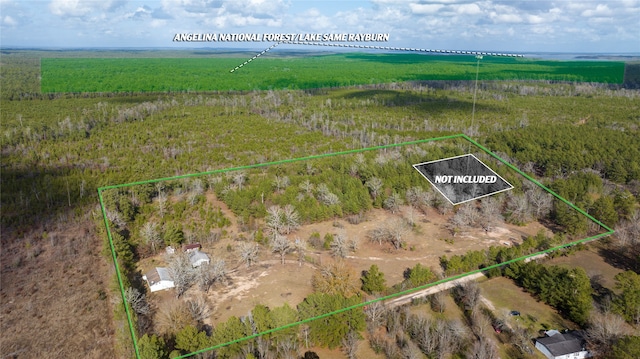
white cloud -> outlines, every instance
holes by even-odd
[[[8,15],[3,18],[2,19],[2,25],[9,26],[13,26],[11,27],[18,25],[18,22],[10,16]]]
[[[233,13],[237,13],[257,17],[278,17],[283,15],[288,8],[288,4],[281,0],[231,0],[224,3],[224,8]]]
[[[303,31],[311,31],[327,33],[332,31],[336,29],[337,27],[332,19],[328,16],[322,14],[317,8],[312,8],[294,17],[293,24],[299,29]],[[357,23],[356,19],[351,23]]]
[[[166,0],[162,0],[160,9],[163,14],[170,14],[179,22],[186,21],[190,21],[218,28],[256,26],[278,27],[282,26],[284,17],[288,8],[289,4],[282,0],[269,1],[263,0]]]
[[[124,5],[127,1],[123,0],[105,0],[101,1],[85,0],[52,0],[49,6],[51,13],[58,16],[81,17],[88,15],[95,12],[103,12],[105,11],[110,12],[115,10]]]
[[[490,17],[494,22],[499,23],[519,23],[523,22],[523,20],[521,16],[515,13],[504,13],[500,14],[494,11],[489,14]]]
[[[613,13],[609,7],[605,4],[598,4],[595,9],[588,9],[583,11],[581,15],[585,17],[606,17],[611,16],[614,14]]]
[[[166,26],[167,24],[167,20],[161,19],[152,19],[150,23],[150,27],[155,28],[161,28]]]
[[[434,14],[444,7],[444,5],[440,4],[419,4],[411,3],[409,6],[413,14],[423,15],[426,14]]]
[[[151,16],[153,12],[151,8],[145,5],[137,8],[134,12],[126,14],[124,18],[135,19],[140,19],[144,18],[149,17]]]
[[[470,15],[477,15],[482,13],[482,11],[478,5],[474,3],[470,3],[472,4],[468,4],[452,5],[451,7],[455,12],[459,14]]]
[[[40,41],[34,45],[49,44],[41,34],[51,34],[51,38],[77,39],[77,45],[100,43],[114,47],[121,41],[126,41],[127,46],[135,46],[135,40],[146,46],[150,43],[165,47],[167,33],[186,31],[255,32],[309,32],[325,33],[378,32],[391,34],[388,46],[418,47],[425,48],[482,50],[497,49],[512,50],[543,49],[551,51],[577,50],[583,47],[592,50],[620,48],[620,51],[640,51],[640,0],[479,0],[360,0],[353,2],[310,0],[45,0],[34,1],[14,0],[0,0],[0,22],[3,31],[0,35],[3,43],[17,43],[29,38]]]

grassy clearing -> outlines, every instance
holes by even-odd
[[[496,306],[496,315],[501,318],[506,318],[508,323],[531,329],[536,332],[542,329],[553,329],[576,328],[575,324],[561,317],[555,309],[537,300],[528,293],[516,285],[509,279],[502,277],[496,277],[479,284],[483,295]],[[508,315],[511,310],[516,310],[521,313],[521,317],[512,317]]]
[[[41,58],[42,93],[58,92],[201,91],[291,89],[301,89],[420,80],[474,80],[476,71],[476,59],[472,56],[441,56],[410,54],[376,54],[350,53],[284,58],[273,58],[263,57],[232,73],[231,69],[244,62],[246,58],[213,57],[209,58]],[[544,80],[613,83],[623,83],[625,66],[623,62],[551,61],[509,58],[487,57],[480,62],[484,80]]]
[[[557,265],[568,268],[575,268],[580,267],[584,269],[589,277],[596,281],[604,287],[615,292],[615,283],[614,276],[624,271],[623,270],[615,267],[605,261],[605,259],[597,253],[596,245],[591,245],[588,250],[580,251],[568,256],[563,256],[555,258],[546,263],[550,265]]]

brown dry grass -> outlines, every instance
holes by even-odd
[[[113,268],[101,254],[102,240],[92,231],[93,225],[89,219],[79,222],[58,221],[65,224],[53,229],[49,227],[47,237],[43,238],[44,227],[21,237],[5,232],[2,239],[0,300],[1,316],[0,330],[2,334],[0,346],[0,358],[114,358],[113,340],[114,332],[111,319],[113,315],[106,293]]]

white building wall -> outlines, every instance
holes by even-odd
[[[545,346],[538,342],[537,341],[535,347],[544,354],[547,358],[551,359],[555,359],[555,358],[548,350]]]
[[[175,286],[173,281],[168,281],[164,280],[150,286],[150,291],[153,292],[174,288]]]
[[[547,358],[552,359],[583,359],[591,357],[591,354],[587,351],[583,351],[564,355],[560,356],[553,356],[548,350],[545,346],[537,342],[535,346],[538,350],[542,352]]]

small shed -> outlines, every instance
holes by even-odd
[[[174,288],[175,286],[173,279],[168,269],[163,267],[157,267],[152,270],[148,272],[142,277],[148,284],[151,292],[154,292],[167,289]]]
[[[183,251],[187,253],[188,253],[201,250],[201,244],[199,243],[191,243],[193,244],[189,244],[183,245]]]
[[[208,264],[210,263],[210,259],[207,254],[198,250],[193,251],[189,252],[189,259],[191,263],[192,267],[196,268],[204,264]]]

